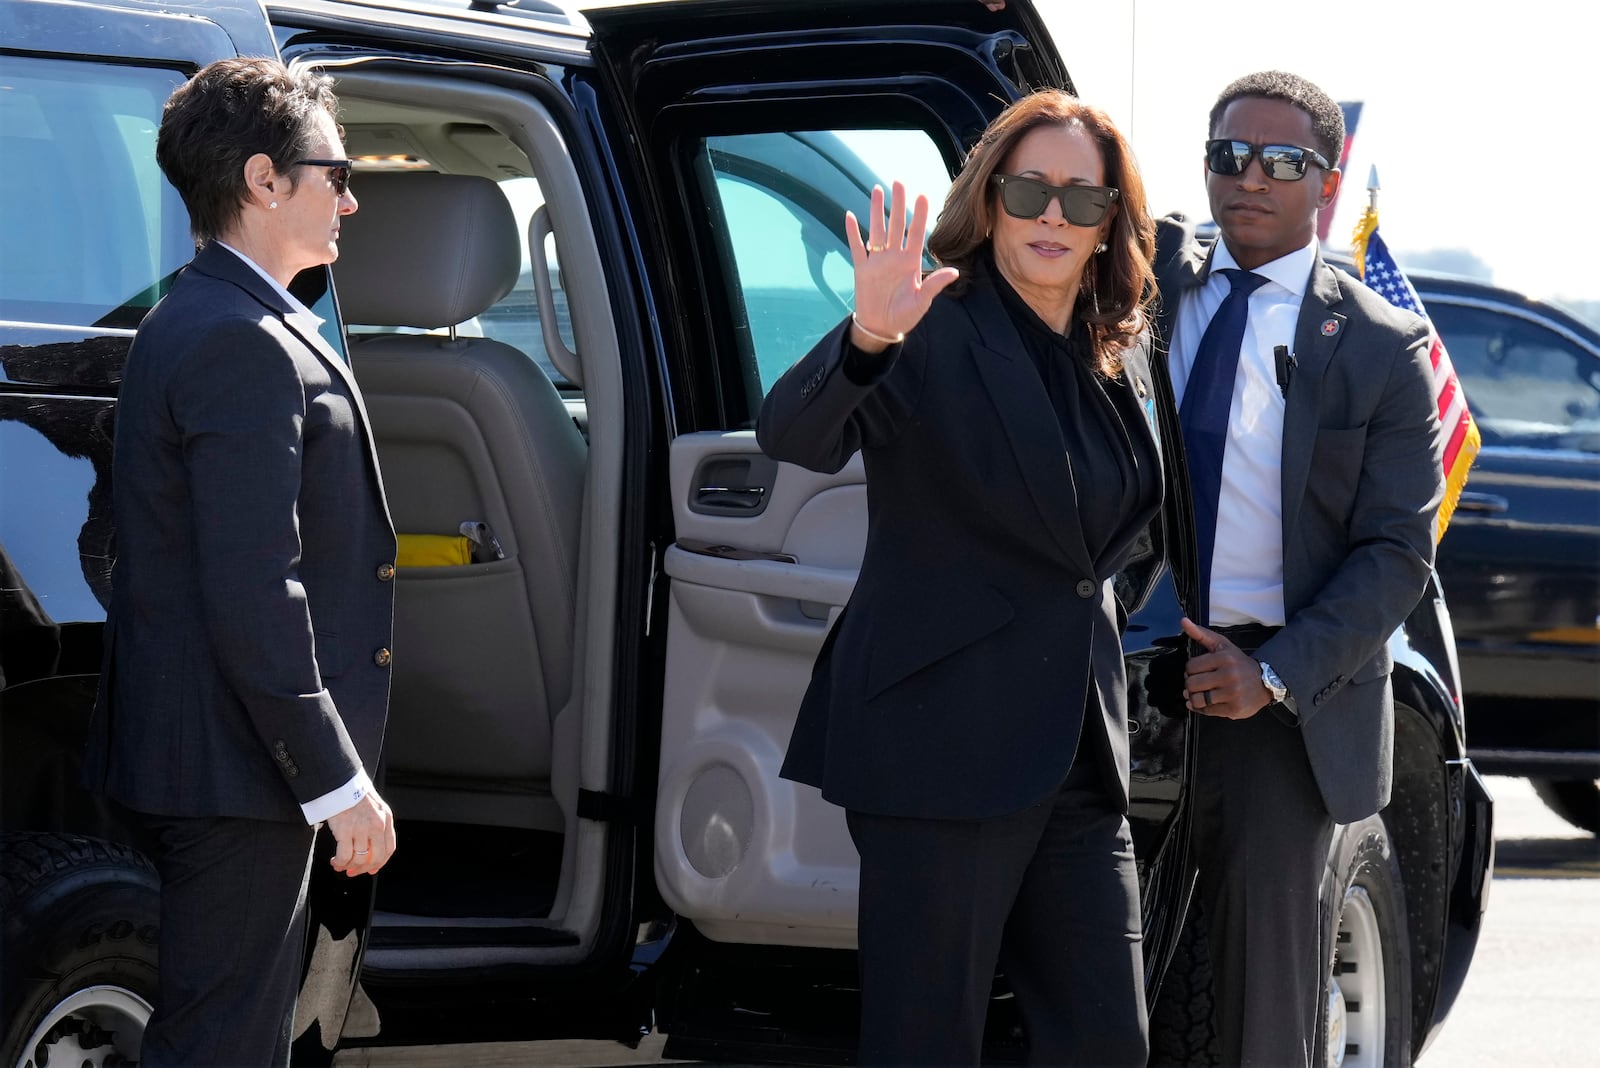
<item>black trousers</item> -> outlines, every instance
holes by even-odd
[[[1208,921],[1208,945],[1214,968],[1214,1014],[1223,1065],[1265,1068],[1308,1068],[1322,1064],[1322,976],[1329,966],[1319,902],[1333,825],[1315,782],[1300,731],[1265,711],[1238,722],[1196,715],[1197,777],[1194,841],[1199,867],[1199,890]]]
[[[1142,930],[1137,878],[1128,825],[1106,791],[1087,745],[1057,795],[1012,816],[970,821],[909,819],[849,811],[846,818],[861,858],[859,957],[862,991],[861,1065],[977,1065],[997,962],[1004,970],[1020,1008],[1029,1047],[1029,1063],[1037,1065],[1144,1066],[1148,1054],[1148,1025],[1143,991]]]
[[[305,824],[224,817],[167,817],[135,813],[162,881],[158,992],[139,1058],[141,1068],[278,1068],[288,1064],[294,1006],[299,987],[305,937],[305,900],[315,829]]]

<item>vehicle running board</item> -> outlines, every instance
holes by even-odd
[[[502,926],[498,925],[432,925],[424,922],[402,925],[375,925],[369,930],[368,953],[376,950],[419,947],[438,948],[472,948],[495,947],[535,948],[570,947],[580,943],[577,933],[553,927],[529,925]]]

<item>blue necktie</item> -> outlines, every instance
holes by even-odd
[[[1232,288],[1213,316],[1200,341],[1180,409],[1194,507],[1199,568],[1199,617],[1196,622],[1209,627],[1211,580],[1222,471],[1234,385],[1248,313],[1249,295],[1269,279],[1243,270],[1224,269]]]

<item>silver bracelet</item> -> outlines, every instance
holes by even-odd
[[[869,338],[885,345],[896,345],[904,343],[906,334],[902,331],[892,336],[881,335],[865,327],[859,320],[853,311],[850,319],[854,326]]]

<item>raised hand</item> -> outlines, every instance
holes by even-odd
[[[855,318],[850,341],[865,352],[878,352],[897,342],[923,318],[936,295],[960,276],[954,267],[939,268],[924,278],[921,272],[929,204],[926,195],[917,195],[909,228],[906,224],[906,189],[901,181],[894,181],[886,220],[882,186],[875,186],[872,193],[868,236],[864,241],[854,212],[846,212],[845,229],[851,251],[855,280]]]

